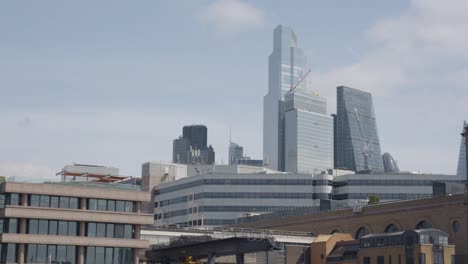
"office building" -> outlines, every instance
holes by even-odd
[[[428,197],[432,197],[434,192],[434,183],[438,182],[443,183],[461,183],[461,178],[455,175],[427,174],[396,173],[392,174],[373,173],[368,173],[364,174],[355,174],[338,176],[333,179],[333,200],[345,200],[351,203],[355,201],[367,201],[371,195],[379,196],[380,202],[417,199]]]
[[[385,173],[396,173],[400,171],[400,170],[396,161],[389,153],[384,153],[382,156],[383,164]]]
[[[179,137],[178,139],[174,139],[173,144],[173,163],[184,164],[188,164],[191,159],[190,144],[188,139],[187,138]]]
[[[299,79],[304,76],[307,70],[306,67],[307,62],[303,50],[297,46],[297,37],[291,28],[281,25],[275,28],[273,36],[273,51],[269,57],[269,69],[268,92],[264,97],[263,120],[263,159],[267,167],[273,170],[284,171],[285,167],[284,162],[284,138],[285,134],[284,127],[284,96]],[[302,88],[306,85],[304,81],[298,88]]]
[[[252,159],[249,157],[243,157],[243,158],[237,161],[238,166],[239,165],[252,166],[258,167],[262,167],[264,166],[263,161],[264,160]]]
[[[457,175],[466,179],[467,175],[467,169],[466,150],[466,139],[465,137],[461,137],[460,149],[459,156],[458,164],[457,169]],[[468,125],[466,121],[463,122],[463,126],[462,133],[466,132],[465,131],[465,127],[467,127]]]
[[[0,214],[2,218],[0,222],[2,233],[0,237],[0,263],[68,263],[72,264],[131,263],[138,264],[140,251],[149,248],[149,242],[140,238],[140,226],[153,223],[153,215],[141,213],[141,203],[150,201],[150,193],[142,192],[138,186],[128,184],[87,182],[63,182],[37,183],[15,182],[6,181],[0,184]]]
[[[374,109],[372,99],[372,94],[344,86],[341,86],[337,88],[337,115],[336,138],[337,142],[336,155],[336,168],[357,171],[384,171],[383,162],[381,156],[381,152]]]
[[[238,164],[238,161],[243,158],[243,147],[233,142],[230,142],[229,151],[229,165],[234,165]]]
[[[202,125],[192,125],[188,126],[183,126],[183,135],[177,139],[173,140],[173,163],[184,164],[215,164],[215,153],[213,147],[207,145],[207,130],[206,126]]]
[[[288,92],[285,96],[285,171],[312,174],[320,173],[334,167],[333,156],[333,118],[326,114],[326,100],[316,95],[297,90],[293,92]]]
[[[201,150],[207,148],[207,127],[203,125],[191,125],[187,126],[183,126],[183,138],[188,139],[192,148]]]
[[[160,226],[178,225],[183,226],[214,226],[234,224],[237,218],[248,215],[255,215],[282,210],[319,206],[319,199],[331,199],[332,175],[312,175],[263,171],[247,173],[239,173],[232,170],[239,166],[230,166],[228,170],[224,171],[220,169],[156,186],[154,191],[155,211],[155,225]]]

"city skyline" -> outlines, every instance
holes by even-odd
[[[26,6],[13,2],[0,4],[0,32],[8,40],[0,43],[0,69],[1,109],[0,175],[52,176],[66,164],[73,162],[108,165],[120,168],[123,174],[140,176],[140,163],[149,160],[171,160],[172,140],[184,124],[204,123],[215,137],[210,141],[217,152],[217,162],[228,162],[229,122],[232,126],[234,141],[245,147],[250,157],[261,158],[261,99],[267,88],[267,57],[271,50],[271,32],[278,23],[288,25],[295,30],[310,62],[312,88],[328,99],[330,110],[335,108],[335,86],[345,85],[373,93],[382,152],[390,152],[399,162],[400,169],[455,174],[459,149],[459,125],[468,112],[466,87],[467,57],[465,47],[468,42],[463,36],[465,16],[459,12],[467,4],[459,0],[441,6],[435,1],[398,1],[378,4],[368,1],[356,7],[356,3],[308,3],[299,1],[294,5],[275,3],[268,7],[265,1],[251,2],[230,0],[218,1],[156,3],[144,2],[134,6],[118,3],[111,7],[106,3],[93,4],[92,11],[86,2],[70,5],[46,0]],[[229,11],[234,13],[228,21],[216,15],[227,3],[239,8],[245,16],[239,16],[232,7]],[[443,38],[431,36],[422,31],[421,24],[427,29],[439,28]]]

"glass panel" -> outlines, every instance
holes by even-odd
[[[133,238],[133,229],[132,225],[125,225],[124,236],[124,238],[130,239]]]
[[[67,232],[68,226],[66,221],[59,221],[58,234],[60,236],[67,236]]]
[[[123,212],[125,211],[125,202],[123,201],[117,201],[116,204],[116,211]]]
[[[106,211],[107,209],[107,201],[102,199],[99,199],[98,201],[97,210]]]
[[[59,197],[55,196],[52,196],[50,200],[50,207],[55,208],[59,208]]]
[[[125,204],[125,212],[133,212],[133,202],[129,201],[126,201]]]
[[[38,195],[30,195],[29,198],[29,206],[39,207],[40,201],[40,196]]]
[[[105,251],[105,264],[113,264],[113,260],[112,262],[113,256],[113,248],[106,248]]]
[[[40,198],[40,207],[50,207],[50,196],[46,195],[41,195]]]
[[[4,194],[0,194],[0,208],[4,208],[5,204],[5,195]]]
[[[37,234],[38,232],[38,220],[36,219],[31,219],[29,220],[28,229],[28,234]]]
[[[9,195],[10,198],[9,205],[20,205],[20,198],[19,194],[16,194],[12,193],[10,194]]]
[[[97,225],[96,236],[99,237],[105,237],[106,235],[106,224],[104,223],[98,223]]]
[[[94,262],[95,256],[95,247],[87,247],[86,254],[86,264],[95,264],[95,260]]]
[[[38,234],[45,235],[49,234],[48,233],[48,221],[46,220],[39,220]]]
[[[52,221],[49,221],[49,234],[52,235],[57,235],[58,222],[54,220],[50,220]]]
[[[96,257],[95,262],[96,264],[99,263],[101,264],[104,263],[104,259],[105,255],[104,247],[96,247]]]
[[[128,248],[124,248],[123,264],[124,263],[132,263],[132,249]]]
[[[58,246],[57,247],[57,262],[62,262],[66,261],[66,246],[60,245]]]
[[[106,237],[113,238],[114,236],[114,224],[107,224],[106,233]]]
[[[76,261],[75,246],[67,246],[67,259],[65,260],[69,261],[67,263],[71,264],[75,264]]]
[[[9,224],[8,227],[8,233],[18,233],[18,219],[14,218],[9,218],[11,219],[8,219]]]
[[[26,255],[26,263],[31,262],[36,262],[36,251],[37,245],[35,244],[27,244],[26,247],[27,254]]]
[[[115,224],[115,238],[124,238],[124,225],[122,224]]]
[[[123,248],[114,248],[114,263],[120,264],[124,264],[123,259],[122,261],[123,253]]]
[[[97,199],[88,199],[88,204],[87,209],[90,210],[97,210]]]
[[[37,262],[44,263],[46,260],[47,249],[46,245],[40,244],[37,247]]]
[[[60,208],[69,208],[69,197],[60,197]]]
[[[7,248],[6,257],[7,262],[16,262],[16,244],[7,244]]]
[[[48,248],[48,252],[47,256],[49,261],[52,263],[54,263],[56,260],[56,254],[57,246],[55,245],[49,245]]]
[[[69,201],[69,208],[72,209],[79,209],[79,202],[78,198],[72,197],[71,197]]]
[[[87,236],[90,237],[95,237],[96,235],[96,223],[89,222],[87,225]]]
[[[108,200],[107,205],[108,206],[107,209],[109,211],[115,211],[116,209],[116,202],[113,200]]]
[[[78,230],[77,226],[78,226],[77,222],[70,221],[69,223],[68,221],[68,236],[77,236],[78,232]]]

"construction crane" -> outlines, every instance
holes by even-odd
[[[302,83],[311,71],[310,68],[295,84],[291,86],[289,92],[294,92],[294,91],[297,87],[298,85]]]
[[[361,120],[360,120],[358,111],[355,105],[354,108],[356,116],[358,123],[358,127],[360,134],[361,138],[364,142],[363,148],[363,152],[362,152],[364,159],[364,168],[365,170],[369,170],[369,157],[371,157],[373,153],[369,146],[369,140],[368,138],[364,139],[363,137]]]

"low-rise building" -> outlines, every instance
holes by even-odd
[[[149,248],[149,242],[140,238],[140,226],[153,223],[153,215],[143,213],[141,209],[141,203],[150,201],[150,193],[140,191],[139,186],[127,184],[119,184],[88,182],[63,182],[37,183],[11,182],[7,181],[0,184],[0,263],[67,263],[72,264],[131,263],[138,264],[140,251]]]

